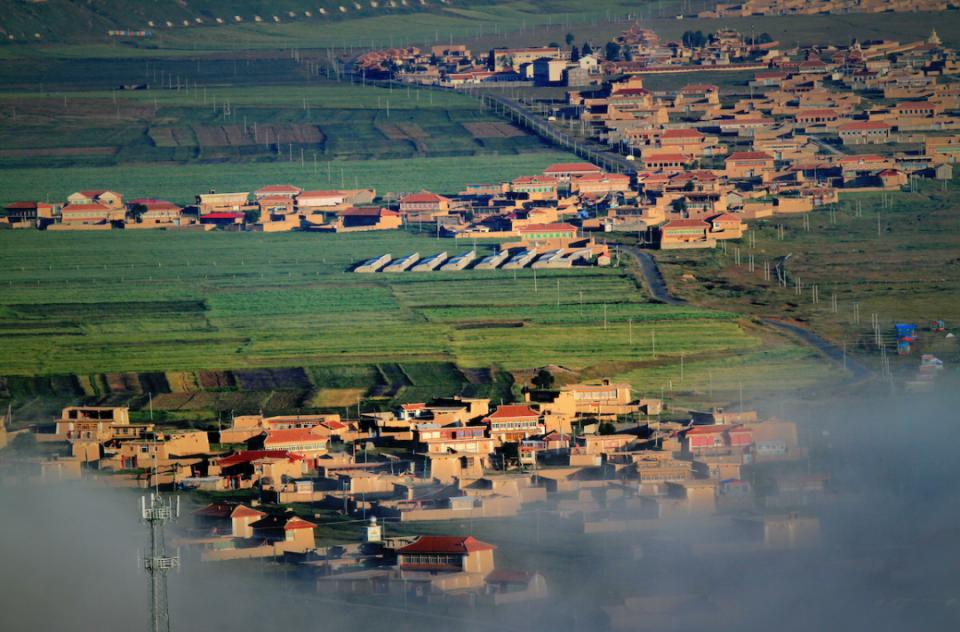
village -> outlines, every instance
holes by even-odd
[[[469,184],[459,193],[420,191],[379,196],[373,189],[305,190],[290,184],[264,186],[252,192],[201,192],[190,207],[151,198],[125,200],[122,193],[110,190],[77,191],[64,202],[18,201],[5,205],[5,226],[56,231],[125,229],[295,231],[349,232],[411,228],[448,239],[513,239],[502,250],[517,245],[565,259],[586,248],[585,259],[607,261],[610,253],[591,236],[624,231],[643,235],[643,244],[663,249],[715,247],[721,241],[743,237],[749,222],[779,214],[805,213],[835,204],[842,193],[909,190],[919,178],[949,181],[960,145],[960,85],[951,79],[960,72],[956,51],[945,48],[936,33],[919,42],[872,41],[822,49],[782,50],[779,43],[730,31],[685,36],[686,42],[661,43],[654,32],[633,26],[608,45],[606,53],[555,48],[497,49],[475,58],[463,45],[436,45],[428,54],[412,48],[369,52],[355,60],[355,72],[463,90],[519,84],[571,86],[564,103],[534,101],[554,127],[605,145],[631,167],[607,169],[589,162],[560,163],[507,182]],[[696,69],[742,69],[756,67],[747,95],[728,95],[716,85],[690,82],[673,91],[646,90],[645,75]]]
[[[670,386],[626,372],[626,359],[565,369],[560,363],[513,370],[507,390],[476,392],[420,381],[413,397],[373,397],[349,366],[334,382],[338,406],[304,398],[236,412],[218,399],[209,408],[155,409],[157,392],[141,386],[136,401],[117,391],[57,398],[56,409],[27,406],[0,418],[0,488],[107,489],[139,500],[144,523],[167,522],[166,541],[141,560],[153,580],[183,563],[223,573],[247,572],[255,590],[275,584],[298,596],[331,600],[340,609],[376,607],[403,617],[415,611],[477,613],[490,624],[497,614],[554,611],[557,630],[581,564],[603,567],[599,550],[636,570],[645,587],[621,586],[599,600],[583,587],[594,607],[568,629],[700,629],[712,624],[747,629],[747,616],[704,589],[762,570],[768,562],[796,564],[840,549],[836,513],[856,512],[863,499],[828,423],[809,423],[820,410],[842,417],[846,392],[895,394],[881,327],[901,356],[920,349],[919,367],[901,396],[932,395],[945,364],[920,342],[921,333],[952,351],[955,337],[931,306],[930,327],[871,314],[882,379],[873,381],[869,342],[830,339],[801,318],[739,315],[762,355],[779,325],[793,330],[826,372],[822,388],[796,395],[808,418],[775,412],[773,389],[744,401],[744,369],[734,351],[707,351],[708,405],[679,397],[692,348],[676,343],[667,369],[656,365],[661,333],[650,327],[650,356],[632,358],[630,368],[648,370]],[[233,233],[321,234],[348,244],[356,233],[413,234],[410,240],[370,241],[335,263],[338,285],[370,285],[370,314],[410,309],[384,300],[397,288],[488,270],[495,283],[529,269],[537,295],[545,284],[539,270],[580,270],[584,285],[617,270],[621,252],[631,253],[641,269],[623,287],[646,289],[655,308],[700,308],[693,298],[672,294],[656,263],[673,255],[726,254],[728,244],[749,240],[777,216],[800,216],[833,209],[851,193],[906,194],[924,185],[951,186],[960,150],[960,56],[933,31],[918,41],[861,40],[816,47],[775,40],[767,33],[691,29],[672,42],[637,21],[611,39],[592,44],[569,35],[564,43],[478,50],[456,43],[366,50],[340,59],[338,70],[359,85],[469,94],[506,119],[540,138],[569,152],[570,159],[499,181],[467,181],[458,192],[411,181],[401,190],[314,188],[304,180],[276,176],[233,190],[191,191],[186,199],[127,196],[122,187],[100,181],[60,199],[5,202],[0,224],[11,236],[104,232],[121,240],[126,230],[198,233],[197,240],[234,240]],[[948,10],[950,2],[883,0],[754,0],[705,6],[693,18]],[[905,566],[876,563],[843,550],[833,562],[901,589]],[[878,443],[898,435],[891,429],[863,429],[852,421],[849,433],[877,463],[893,451]],[[487,322],[482,314],[451,326],[451,331],[522,330],[520,317]],[[290,327],[317,327],[303,336],[339,336],[322,321],[350,318],[316,310]],[[187,328],[193,345],[212,326],[200,298]],[[682,566],[696,581],[680,587],[656,574],[659,564]],[[726,397],[713,397],[714,372],[727,363],[743,373],[728,380]],[[239,331],[223,346],[239,357],[256,343]],[[202,384],[211,393],[245,390],[225,376]],[[632,312],[625,319],[629,347],[647,324]],[[343,349],[342,358],[374,366],[374,352]],[[607,298],[596,306],[596,332],[608,331]],[[556,308],[566,295],[583,297],[556,274]],[[244,299],[236,299],[234,319],[257,318]],[[43,325],[19,304],[22,331]],[[371,336],[380,321],[371,319],[351,334]],[[907,465],[892,465],[901,497]],[[266,373],[295,356],[284,347]],[[441,287],[435,310],[453,309]],[[691,346],[706,346],[707,335],[693,330]],[[467,363],[464,380],[489,368]],[[337,362],[325,357],[315,362],[318,373]],[[171,564],[157,575],[150,559]],[[34,280],[16,291],[43,291]],[[691,266],[681,278],[698,285]],[[316,288],[317,305],[330,293]]]
[[[811,470],[810,454],[792,421],[761,416],[754,410],[664,411],[661,399],[637,397],[629,385],[604,380],[594,383],[530,386],[519,403],[495,404],[486,399],[444,397],[347,418],[338,414],[242,415],[214,430],[175,428],[133,421],[127,407],[68,406],[57,419],[14,432],[0,431],[0,446],[36,442],[44,455],[5,451],[2,465],[5,484],[49,484],[82,479],[92,485],[172,492],[189,508],[175,533],[175,544],[202,563],[231,564],[238,560],[267,559],[296,567],[320,592],[414,599],[425,602],[498,606],[548,598],[550,580],[537,568],[513,568],[496,554],[498,544],[467,535],[441,535],[437,527],[545,514],[589,538],[621,533],[650,533],[680,525],[709,525],[732,552],[801,552],[820,545],[814,499],[831,493],[829,473]],[[315,534],[320,515],[353,524],[353,539],[332,542]],[[418,534],[418,524],[433,527]]]

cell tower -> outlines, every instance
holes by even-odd
[[[170,632],[170,623],[167,592],[167,572],[180,566],[179,555],[167,556],[164,535],[164,524],[178,518],[180,513],[179,498],[174,502],[170,499],[163,498],[157,492],[149,494],[149,499],[145,496],[141,497],[141,519],[150,527],[150,551],[143,559],[143,567],[150,577],[151,604],[150,609],[150,632]]]

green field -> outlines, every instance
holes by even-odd
[[[491,272],[358,275],[347,270],[357,260],[384,252],[395,254],[463,251],[471,245],[399,232],[345,235],[128,232],[59,234],[28,231],[0,231],[0,261],[8,271],[0,302],[0,375],[6,375],[11,396],[62,391],[74,396],[104,397],[155,392],[157,407],[175,410],[341,407],[358,397],[419,398],[454,392],[504,392],[497,369],[514,372],[550,364],[563,366],[586,377],[624,376],[649,393],[663,387],[705,392],[697,363],[716,364],[717,392],[737,382],[730,371],[762,381],[765,370],[798,353],[793,345],[743,326],[732,313],[649,303],[629,272],[620,268],[553,271]],[[675,380],[681,354],[693,371],[686,383]],[[741,364],[730,359],[750,354]]]
[[[107,167],[73,167],[56,169],[26,168],[0,169],[0,193],[5,201],[28,199],[61,201],[73,191],[100,187],[118,190],[130,199],[142,196],[157,197],[184,203],[193,203],[195,195],[212,189],[250,191],[267,184],[291,183],[306,189],[368,187],[377,189],[378,194],[417,191],[423,189],[444,193],[454,193],[461,190],[464,184],[502,182],[524,174],[538,173],[551,163],[572,159],[569,154],[548,151],[512,156],[470,156],[466,157],[317,162],[316,168],[309,159],[302,168],[299,162],[231,163],[200,165],[163,164]]]

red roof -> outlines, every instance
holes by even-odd
[[[841,125],[839,128],[840,131],[854,131],[861,130],[884,129],[892,129],[890,124],[880,121],[853,121]]]
[[[520,233],[529,232],[556,231],[576,231],[576,227],[567,223],[549,223],[545,224],[533,224],[515,229]]]
[[[215,212],[201,215],[201,221],[210,219],[215,220],[233,220],[244,217],[244,213],[234,212]]]
[[[290,461],[302,460],[302,456],[288,452],[287,450],[251,450],[249,451],[241,451],[220,459],[216,463],[221,467],[229,467],[235,465],[248,463],[263,458],[286,458]]]
[[[576,182],[612,182],[616,181],[625,182],[629,182],[630,177],[624,174],[604,173],[589,173],[575,176]]]
[[[112,209],[100,203],[91,203],[89,204],[70,204],[63,208],[62,213],[74,212],[95,211],[108,211]]]
[[[316,525],[301,518],[297,517],[293,517],[288,520],[284,526],[284,530],[289,530],[309,528],[311,529],[315,528]]]
[[[283,444],[297,442],[314,442],[320,439],[324,439],[324,436],[315,432],[312,428],[294,428],[292,429],[280,429],[267,431],[267,436],[264,441],[264,445],[271,444]]]
[[[488,416],[488,419],[502,419],[528,417],[539,417],[540,413],[525,405],[500,405],[493,413]]]
[[[643,158],[644,163],[661,162],[678,162],[685,163],[690,161],[690,157],[682,153],[670,152],[666,152],[660,153],[651,154]]]
[[[661,134],[661,138],[700,138],[704,136],[701,132],[691,129],[668,129]]]
[[[733,152],[727,159],[727,161],[744,160],[773,160],[774,158],[765,152],[753,151],[748,151],[746,152]]]
[[[559,163],[548,166],[543,172],[544,174],[561,173],[572,173],[581,172],[585,173],[596,172],[602,172],[601,168],[590,163],[581,162],[579,163]]]
[[[415,410],[421,410],[426,408],[426,403],[411,403],[409,404],[402,404],[401,409],[406,411]]]
[[[262,517],[266,515],[265,513],[251,508],[241,504],[236,507],[230,515],[231,518],[250,517]]]
[[[431,536],[427,535],[419,538],[416,542],[401,548],[397,552],[401,554],[418,553],[465,554],[480,551],[495,550],[495,546],[478,540],[471,536],[464,537],[456,536]]]
[[[418,203],[439,202],[443,200],[443,197],[433,193],[427,192],[422,192],[404,196],[400,201],[402,203]]]
[[[661,229],[664,230],[671,228],[689,228],[693,227],[700,228],[706,228],[707,224],[705,221],[698,219],[673,219],[666,223]]]
[[[16,201],[18,202],[13,202],[5,206],[6,209],[34,209],[38,207],[38,202],[22,201]]]

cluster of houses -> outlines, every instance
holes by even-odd
[[[199,506],[176,542],[208,562],[270,557],[297,564],[324,591],[406,593],[426,599],[469,599],[473,603],[503,604],[546,597],[546,579],[533,569],[496,568],[494,546],[469,536],[411,536],[415,523],[509,518],[544,508],[588,534],[649,529],[670,521],[707,522],[728,530],[737,547],[760,551],[801,548],[817,544],[819,529],[816,517],[791,513],[795,504],[827,489],[828,477],[810,472],[806,459],[794,422],[760,418],[756,412],[712,410],[662,422],[661,400],[635,397],[629,384],[606,381],[525,390],[523,402],[495,405],[486,399],[452,396],[343,419],[339,414],[241,415],[217,430],[173,429],[132,421],[125,407],[69,406],[54,421],[25,429],[49,449],[60,445],[62,455],[0,460],[11,478],[50,481],[84,477],[115,486],[242,493],[246,489],[248,501],[219,501]],[[303,507],[336,511],[363,524],[361,540],[319,546],[314,515]]]
[[[695,16],[704,18],[797,15],[808,15],[864,13],[911,12],[923,11],[934,12],[946,11],[957,6],[948,0],[748,0],[747,2],[736,4],[717,4],[711,9],[699,12]]]
[[[609,173],[589,162],[551,164],[539,174],[518,177],[508,182],[467,185],[464,191],[448,196],[422,191],[380,199],[373,190],[305,191],[293,185],[269,185],[252,192],[207,193],[196,196],[195,205],[185,208],[166,201],[142,199],[125,202],[121,193],[105,190],[82,191],[69,196],[65,206],[40,202],[17,202],[7,205],[4,220],[10,227],[52,230],[110,230],[115,229],[222,230],[346,232],[399,229],[407,225],[434,225],[437,236],[459,239],[503,239],[497,254],[481,260],[467,253],[465,257],[447,257],[446,252],[421,259],[418,253],[392,262],[389,255],[377,257],[357,267],[358,271],[461,270],[471,266],[480,269],[511,269],[532,264],[544,267],[567,267],[585,264],[610,265],[609,249],[590,234],[617,229],[625,220],[633,230],[638,219],[651,230],[671,219],[685,219],[699,201],[723,197],[719,193],[698,197],[690,191],[682,214],[676,193],[651,186],[645,191],[638,190],[636,178],[622,173]],[[705,212],[699,215],[708,222],[701,245],[713,245],[717,239],[740,238],[745,228],[739,216],[725,213],[726,199],[703,207]],[[698,182],[710,178],[709,172],[696,173]],[[672,239],[669,227],[663,244],[669,248]]]
[[[587,41],[580,47],[575,44],[568,50],[557,45],[519,48],[495,48],[481,54],[474,54],[463,44],[437,45],[428,50],[412,47],[370,51],[353,60],[353,70],[364,78],[375,79],[389,78],[409,83],[457,88],[467,86],[498,84],[552,86],[588,86],[601,83],[605,78],[629,71],[670,72],[724,68],[740,70],[765,67],[768,52],[778,45],[768,38],[748,40],[733,30],[721,30],[700,41],[686,38],[680,41],[662,42],[655,32],[635,25],[612,40],[602,49],[592,49]]]

